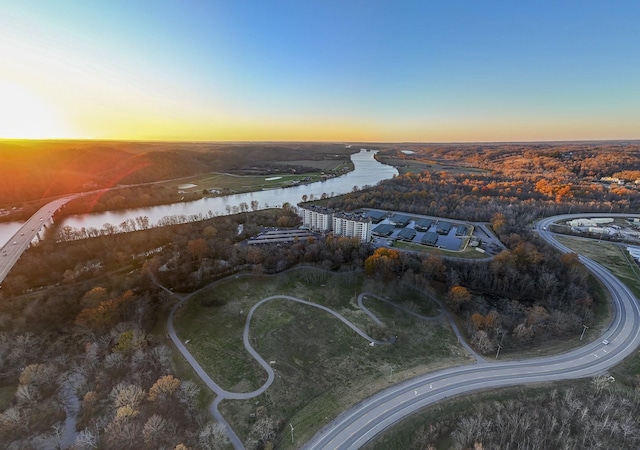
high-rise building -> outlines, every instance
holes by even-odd
[[[335,235],[350,237],[357,237],[363,242],[368,242],[371,238],[372,221],[371,218],[363,214],[357,213],[352,213],[342,212],[333,214],[333,231]]]
[[[308,205],[303,207],[299,206],[299,214],[303,220],[303,226],[315,231],[319,231],[323,232],[327,231],[331,231],[332,227],[333,210],[329,208],[312,205]]]

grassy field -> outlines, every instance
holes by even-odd
[[[200,193],[204,190],[216,190],[227,193],[241,193],[250,192],[268,189],[273,189],[287,187],[297,184],[319,181],[323,179],[321,173],[291,174],[276,174],[272,176],[265,175],[255,176],[243,176],[218,173],[220,174],[208,174],[203,176],[180,180],[179,182],[174,181],[166,183],[167,185],[185,192],[195,192]],[[193,184],[193,187],[181,188],[179,186]]]
[[[219,282],[197,294],[180,311],[175,320],[178,334],[200,363],[223,388],[236,391],[252,391],[266,380],[266,374],[248,355],[242,346],[242,331],[248,310],[262,298],[278,294],[294,296],[330,307],[378,339],[398,336],[395,344],[370,346],[368,342],[329,314],[315,308],[282,299],[267,302],[256,311],[252,320],[250,337],[257,350],[276,370],[276,378],[272,386],[261,396],[247,401],[224,401],[220,409],[240,436],[246,436],[253,421],[265,415],[295,425],[296,442],[292,445],[289,434],[284,434],[276,448],[295,448],[308,439],[323,425],[348,406],[389,385],[392,367],[394,383],[439,368],[471,362],[447,325],[439,321],[424,321],[370,297],[365,300],[365,305],[383,319],[384,326],[375,325],[357,306],[356,295],[362,292],[372,292],[426,315],[438,314],[438,307],[429,298],[409,287],[398,284],[384,285],[365,279],[359,274],[337,274],[311,269],[299,269],[273,277],[242,276]]]
[[[596,241],[565,236],[555,236],[558,241],[580,254],[582,254],[599,263],[607,268],[630,288],[636,297],[640,297],[640,271],[628,253],[620,246],[614,243]]]
[[[212,173],[160,183],[162,185],[181,190],[187,193],[200,193],[204,190],[217,190],[226,194],[242,193],[287,187],[319,181],[325,179],[324,173],[335,173],[340,174],[346,171],[353,170],[353,163],[349,160],[307,160],[277,161],[280,166],[302,166],[317,170],[312,172],[291,174],[283,173],[275,173],[271,175],[236,175],[224,173]],[[182,188],[179,186],[193,184],[193,187]]]
[[[466,246],[464,250],[458,251],[452,251],[425,245],[418,244],[399,240],[395,240],[393,246],[400,249],[413,251],[426,254],[435,254],[441,256],[465,258],[466,259],[487,259],[491,256],[477,251],[472,247]]]
[[[488,171],[481,169],[454,165],[449,162],[445,163],[432,160],[421,160],[386,157],[380,157],[379,159],[382,163],[392,165],[397,168],[401,176],[402,175],[408,173],[419,173],[424,171],[433,172],[440,172],[444,171],[452,173],[470,174],[475,173],[485,173]]]

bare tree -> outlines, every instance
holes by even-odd
[[[113,403],[113,407],[117,409],[124,406],[130,406],[135,409],[137,409],[146,396],[145,391],[140,387],[136,385],[122,382],[115,386],[110,393],[110,397]]]
[[[96,449],[98,446],[98,437],[89,430],[86,429],[79,432],[76,436],[76,438],[71,448],[73,450],[87,450]]]
[[[219,423],[208,422],[201,430],[198,436],[198,446],[204,450],[219,450],[227,446],[229,442],[226,432],[225,426]]]

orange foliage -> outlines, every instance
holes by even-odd
[[[85,326],[91,329],[102,330],[107,330],[113,327],[119,322],[125,320],[135,301],[137,299],[131,290],[127,290],[122,296],[100,302],[97,307],[91,307],[83,309],[78,315],[75,321],[76,325]]]
[[[400,255],[397,250],[386,248],[379,248],[369,257],[365,261],[364,265],[366,275],[372,275],[377,274],[387,279],[392,278],[400,266]]]

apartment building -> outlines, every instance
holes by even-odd
[[[309,228],[310,230],[324,232],[331,231],[333,223],[332,221],[333,215],[333,210],[329,208],[312,205],[308,205],[303,207],[299,206],[298,208],[299,214],[303,220],[303,226]]]
[[[363,242],[367,242],[371,239],[372,223],[372,219],[364,214],[342,212],[333,214],[333,223],[332,225],[334,234],[336,235],[348,237],[357,237]]]

